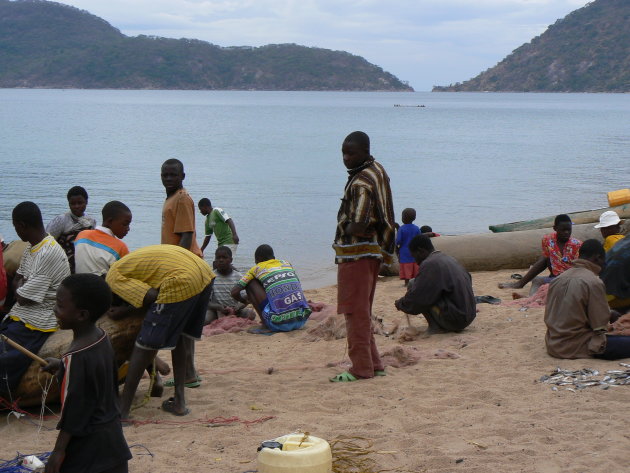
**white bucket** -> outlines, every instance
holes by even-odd
[[[283,449],[262,447],[258,454],[258,473],[330,473],[332,469],[332,456],[330,447],[327,441],[310,435],[306,435],[299,433],[279,437],[273,440],[281,444]]]

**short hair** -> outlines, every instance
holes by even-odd
[[[267,244],[261,244],[255,251],[255,261],[265,261],[276,258],[275,257],[273,250],[271,246]]]
[[[61,282],[61,286],[67,289],[70,293],[74,304],[77,308],[88,311],[90,319],[93,323],[110,308],[112,301],[112,293],[110,288],[103,278],[91,273],[77,273],[67,277]]]
[[[28,201],[24,201],[15,206],[12,212],[12,218],[14,222],[19,222],[30,228],[39,228],[43,227],[43,222],[41,212],[38,206],[34,202]]]
[[[354,143],[360,146],[365,149],[369,154],[370,150],[370,141],[369,136],[365,133],[361,131],[355,131],[346,136],[343,143]]]
[[[71,188],[70,188],[67,193],[67,200],[70,201],[71,197],[78,196],[82,196],[87,202],[88,200],[88,194],[85,188],[84,188],[80,186],[75,186]]]
[[[595,256],[600,256],[605,258],[606,253],[603,246],[599,240],[595,239],[588,239],[582,243],[579,252],[579,258],[584,259],[588,259]]]
[[[211,206],[211,202],[210,199],[204,197],[199,200],[198,205],[200,207],[206,207]]]
[[[174,165],[178,166],[182,174],[184,173],[184,167],[183,163],[179,160],[175,158],[170,158],[165,161],[162,165],[162,167],[166,166],[167,165]]]
[[[432,227],[431,227],[428,225],[424,225],[420,227],[420,228],[421,233],[432,233],[433,231]]]
[[[556,226],[560,224],[561,223],[567,222],[571,224],[572,224],[572,221],[568,214],[560,214],[555,217],[553,226]]]
[[[416,218],[416,210],[412,208],[405,208],[402,212],[402,218],[405,219],[406,217],[411,219],[411,221],[415,220]]]
[[[414,252],[418,250],[423,249],[430,252],[435,250],[432,241],[427,235],[419,234],[412,238],[408,246],[410,251]]]
[[[131,213],[130,209],[123,203],[119,201],[110,201],[103,206],[102,210],[102,214],[103,222],[109,219],[113,219],[119,216],[124,213]]]
[[[217,248],[215,251],[215,257],[220,253],[225,253],[230,257],[232,257],[232,250],[227,246],[223,245],[218,247]]]

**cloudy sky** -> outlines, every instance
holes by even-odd
[[[466,80],[497,63],[517,47],[544,32],[548,26],[572,11],[585,5],[588,0],[64,0],[60,2],[86,10],[104,19],[127,35],[133,36],[141,34],[180,38],[200,39],[222,46],[258,46],[273,43],[291,43],[346,51],[362,56],[409,83],[418,91],[430,90],[433,85],[443,85]]]

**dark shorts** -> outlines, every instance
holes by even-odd
[[[181,335],[197,340],[201,338],[207,307],[211,293],[211,284],[200,293],[186,300],[177,303],[159,304],[155,303],[150,306],[145,317],[139,334],[136,341],[136,346],[143,349],[156,350],[171,350],[175,348]]]
[[[7,397],[9,391],[14,390],[19,384],[22,377],[32,363],[32,359],[23,354],[6,343],[0,340],[0,396]],[[37,354],[47,339],[54,332],[43,332],[27,328],[22,322],[13,320],[7,317],[0,324],[0,333],[26,348],[33,353]]]

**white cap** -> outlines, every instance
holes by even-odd
[[[618,215],[615,211],[607,211],[602,213],[599,220],[599,224],[595,225],[594,228],[603,228],[608,227],[619,224],[621,220]]]

